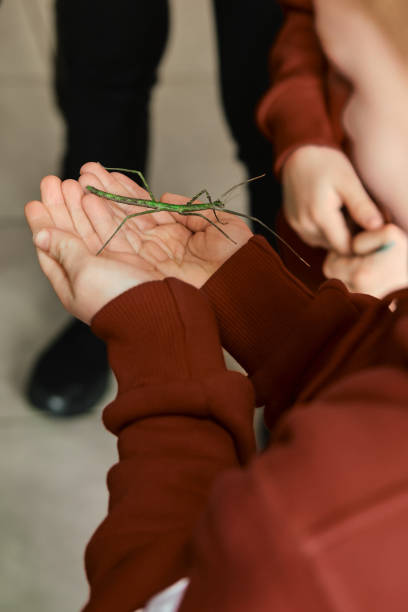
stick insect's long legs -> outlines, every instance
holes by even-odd
[[[283,238],[262,221],[255,217],[234,211],[226,209],[224,209],[224,212],[246,218],[261,225],[269,231],[288,248],[308,267],[311,268],[310,264],[303,259]]]
[[[144,211],[126,216],[121,222],[112,234],[108,239],[98,251],[95,255],[99,255],[106,247],[126,222],[128,220],[131,218],[147,214],[151,214],[157,212],[157,211],[158,210],[154,209],[152,210]]]
[[[201,195],[205,194],[210,204],[212,204],[212,199],[210,194],[207,189],[202,189],[201,191],[189,200],[186,204],[186,205],[190,205],[194,203],[195,201],[199,199]]]
[[[190,205],[196,201],[201,195],[205,194],[210,204],[213,205],[213,201],[210,194],[207,189],[202,189],[199,193],[192,198],[191,199],[186,205]],[[222,224],[226,224],[226,222],[221,221],[217,215],[217,214],[215,209],[211,207],[211,209],[218,223]]]
[[[237,244],[237,242],[232,239],[228,234],[212,221],[201,213],[187,212],[180,212],[179,214],[186,216],[190,215],[193,216],[198,216],[202,218],[212,225],[219,231],[228,239],[235,244]]]
[[[215,217],[218,223],[222,224],[224,225],[228,223],[224,221],[221,221],[217,215],[216,211],[213,207],[211,210],[212,210]]]
[[[138,175],[142,182],[145,188],[148,192],[150,196],[153,201],[157,201],[156,200],[142,172],[137,170],[126,169],[122,168],[109,168],[105,167],[106,170],[111,171],[116,171],[132,173]]]

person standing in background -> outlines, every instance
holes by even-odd
[[[137,169],[147,174],[149,141],[149,103],[159,64],[165,49],[169,27],[169,9],[167,0],[119,0],[114,3],[102,0],[96,5],[88,0],[56,0],[57,48],[55,66],[55,85],[58,101],[66,126],[66,143],[61,174],[62,179],[78,178],[80,166],[90,159],[99,160],[104,166]],[[270,0],[213,0],[222,98],[226,118],[237,148],[237,157],[245,164],[249,178],[272,167],[272,152],[270,143],[258,130],[254,119],[256,104],[269,85],[268,52],[281,25],[282,15],[278,3]],[[53,415],[67,416],[88,412],[103,394],[107,385],[109,370],[104,344],[79,321],[74,318],[40,355],[34,365],[27,384],[27,396],[33,406]],[[265,179],[249,184],[250,212],[272,227],[281,201],[280,185],[271,172]]]

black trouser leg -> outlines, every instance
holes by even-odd
[[[245,164],[249,177],[256,176],[266,171],[267,177],[249,184],[250,204],[251,214],[259,218],[270,226],[274,226],[276,213],[281,204],[281,189],[271,170],[273,165],[273,152],[271,143],[266,140],[260,132],[255,123],[255,112],[257,104],[269,85],[268,57],[270,48],[282,23],[282,16],[280,8],[274,0],[213,0],[216,20],[222,99],[227,120],[237,147],[237,156]],[[263,235],[273,244],[273,236],[259,226],[253,226],[254,231]]]
[[[66,139],[62,173],[63,178],[77,178],[81,164],[92,159],[108,166],[118,166],[145,171],[148,143],[148,109],[151,91],[156,79],[157,68],[165,46],[168,27],[167,0],[150,0],[143,2],[132,0],[97,0],[56,0],[57,51],[55,65],[55,84],[58,102],[66,125]],[[32,404],[47,413],[62,416],[67,416],[87,412],[102,395],[107,385],[109,369],[104,343],[92,334],[89,327],[75,320],[42,352],[34,365],[27,387],[27,394]]]
[[[168,9],[167,0],[151,0],[142,2],[134,0],[99,0],[95,3],[88,0],[56,0],[57,49],[55,67],[55,81],[58,103],[66,123],[66,143],[62,172],[63,178],[77,178],[80,166],[87,161],[98,161],[107,166],[146,170],[149,133],[149,104],[151,91],[156,79],[158,66],[166,44],[168,29]]]

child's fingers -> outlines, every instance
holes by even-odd
[[[339,256],[335,253],[329,253],[323,267],[324,274],[329,278],[336,278],[340,280],[351,290],[369,294],[380,298],[408,284],[407,253],[408,249],[407,236],[397,226],[389,225],[379,230],[370,232],[361,232],[354,240],[356,246],[354,255],[350,257]],[[379,250],[385,245],[392,245],[391,248]],[[355,253],[358,248],[359,253]]]
[[[90,164],[85,164],[81,169],[81,174],[79,178],[78,177],[78,182],[81,186],[85,194],[86,193],[90,193],[86,186],[91,186],[101,190],[107,191],[104,188],[103,182],[100,180],[95,172],[88,171],[88,172],[83,171],[85,167],[92,165]]]
[[[98,238],[100,243],[98,249],[110,237],[125,215],[121,214],[121,210],[116,211],[116,204],[93,194],[86,190],[86,186],[90,185],[98,189],[103,189],[103,185],[95,174],[86,173],[84,169],[91,169],[98,164],[91,162],[84,165],[81,169],[82,174],[79,179],[80,186],[84,189],[85,193],[82,194],[81,204],[90,224]],[[126,248],[126,244],[122,235],[120,244],[118,244],[119,248]],[[119,241],[115,239],[115,245]]]
[[[116,209],[109,204],[105,204],[106,201],[93,194],[83,196],[82,204],[84,209],[95,231],[100,243],[98,247],[105,243],[112,235],[116,229],[124,219],[125,215],[117,213]],[[129,245],[124,228],[120,230],[108,245],[109,250],[113,251],[132,252],[133,248]]]
[[[97,251],[101,245],[101,243],[95,230],[86,213],[82,204],[83,192],[81,187],[76,180],[67,180],[62,183],[62,192],[68,208],[73,224],[75,230],[86,242],[91,251]]]
[[[98,196],[87,191],[82,197],[82,203],[84,210],[100,241],[101,245],[105,243],[112,235],[120,224],[128,215],[148,209],[117,203]],[[114,251],[128,252],[131,253],[136,251],[140,244],[138,232],[151,229],[156,225],[154,221],[144,221],[145,216],[149,217],[152,215],[143,215],[140,221],[135,222],[137,218],[129,219],[114,237],[108,246],[109,250]],[[80,178],[82,188],[83,187],[90,184],[98,189],[103,189],[104,186],[96,175],[88,174],[83,173]],[[134,230],[129,233],[130,229]]]
[[[366,255],[374,252],[384,246],[391,243],[404,241],[406,239],[405,235],[396,225],[389,224],[377,230],[366,232],[361,232],[353,238],[352,245],[353,252],[357,255]]]
[[[40,266],[43,272],[48,279],[55,292],[65,308],[69,309],[71,301],[73,297],[71,285],[65,272],[61,265],[52,257],[47,253],[37,248],[37,254]]]
[[[167,213],[172,216],[173,220],[183,225],[192,231],[196,232],[204,230],[208,228],[208,222],[204,219],[200,217],[171,213]],[[166,202],[171,204],[184,205],[188,203],[191,199],[181,195],[166,192],[161,196],[160,201]],[[200,213],[205,217],[212,215],[210,218],[215,221],[214,213],[210,210],[201,210]],[[217,211],[217,214],[221,215]]]
[[[352,257],[341,255],[333,251],[330,251],[326,258],[323,265],[323,272],[326,277],[330,279],[333,278],[339,279],[349,287],[351,286],[353,277],[361,264],[361,260],[357,257]]]
[[[353,172],[353,176],[349,176],[342,184],[339,190],[345,205],[354,221],[360,226],[367,230],[375,230],[383,225],[383,218],[378,208],[368,195],[359,179]]]
[[[60,265],[43,251],[37,248],[37,254],[41,268],[53,287],[62,302],[62,295],[66,300],[66,293],[69,288],[69,284],[67,287],[67,278]],[[25,215],[30,228],[34,236],[38,235],[45,228],[55,228],[55,225],[47,209],[41,201],[30,201],[25,208]]]
[[[49,214],[55,226],[64,231],[74,231],[74,228],[72,220],[66,205],[62,190],[62,182],[57,176],[47,176],[40,182],[41,199]]]
[[[82,176],[92,174],[97,177],[101,184],[100,188],[107,192],[114,193],[130,197],[135,197],[145,199],[150,199],[149,193],[136,182],[137,175],[135,175],[135,181],[134,181],[122,173],[107,171],[101,164],[94,162],[90,162],[81,167],[81,175],[79,181],[81,185],[86,187],[83,182]]]
[[[78,180],[80,180],[81,176],[85,174],[93,174],[96,176],[103,170],[105,171],[103,166],[98,162],[88,162],[84,164],[83,164],[81,168],[80,169],[80,176]]]
[[[113,172],[109,174],[115,179],[128,193],[131,197],[146,199],[151,199],[149,194],[144,187],[141,187],[137,181],[138,179],[136,174],[134,180],[133,180],[123,173]]]
[[[135,197],[135,195],[129,192],[124,186],[117,183],[108,185],[103,183],[98,175],[89,173],[82,173],[79,179],[79,183],[86,194],[92,193],[87,189],[87,185],[106,192],[127,197]],[[128,215],[146,210],[146,207],[123,203],[122,202],[118,203],[112,200],[95,195],[94,197],[99,200],[99,207],[104,203],[105,207],[111,208],[118,217],[124,217]],[[150,228],[155,225],[154,221],[142,222],[142,227]],[[86,164],[83,168],[90,165],[92,164]],[[145,195],[143,192],[139,197]]]
[[[25,207],[25,215],[28,223],[33,234],[35,234],[45,227],[50,227],[54,225],[54,223],[47,209],[42,202],[38,201],[30,201]]]
[[[37,248],[37,254],[40,266],[43,272],[48,279],[54,290],[64,306],[69,310],[74,294],[73,295],[72,283],[68,273],[64,266],[65,262],[62,261],[62,257],[56,253],[55,240],[55,236],[51,246],[51,238],[53,231],[60,235],[67,235],[52,227],[46,228],[41,228],[39,232],[34,233],[33,239],[34,243]],[[68,234],[69,237],[73,234]]]
[[[92,255],[83,240],[74,234],[70,233],[54,228],[45,228],[33,237],[34,243],[37,248],[58,264],[65,274],[69,282],[73,284],[78,273],[84,266],[84,260]],[[44,263],[46,267],[45,273],[54,286],[55,282],[52,276],[54,268],[46,259]]]
[[[190,201],[190,198],[183,196],[179,194],[175,194],[170,192],[166,192],[161,195],[160,201],[165,202],[167,202],[171,204],[185,204]]]
[[[318,226],[328,243],[330,248],[341,254],[346,255],[350,253],[350,244],[351,236],[346,224],[345,218],[339,209],[330,209],[323,212],[319,217]]]
[[[82,274],[97,260],[90,252],[84,241],[75,234],[62,231],[55,228],[45,228],[33,237],[34,243],[37,249],[40,265],[42,269],[65,308],[84,321],[88,323],[88,313],[95,297],[94,293],[88,282],[84,285],[80,280]]]

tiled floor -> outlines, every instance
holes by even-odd
[[[38,351],[64,323],[66,316],[38,267],[23,214],[24,202],[38,197],[40,179],[47,174],[57,172],[62,143],[62,124],[54,107],[50,79],[53,32],[52,12],[53,0],[3,0],[0,7],[0,174],[1,194],[0,217],[0,504],[0,612],[71,612],[79,609],[88,593],[82,563],[84,546],[105,512],[107,497],[105,485],[105,470],[116,460],[115,441],[100,424],[100,411],[114,391],[114,386],[92,415],[65,422],[45,418],[26,403],[23,391],[29,369]],[[157,192],[168,190],[191,194],[205,186],[216,194],[243,178],[243,168],[233,159],[234,148],[223,119],[218,96],[212,26],[211,3],[172,0],[172,35],[154,100],[151,182]],[[245,202],[236,199],[233,206],[243,207]],[[190,23],[201,24],[192,31]]]

